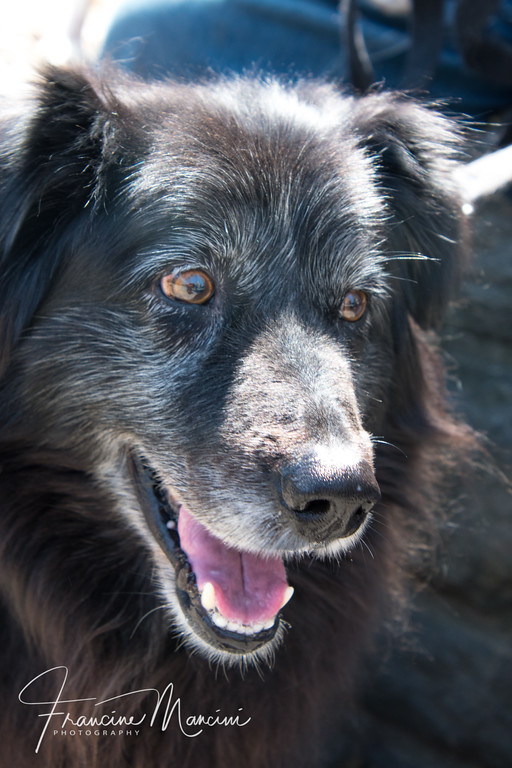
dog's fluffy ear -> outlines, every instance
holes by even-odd
[[[80,212],[100,201],[103,193],[105,172],[110,162],[109,139],[116,108],[104,94],[100,94],[85,74],[57,68],[48,68],[42,75],[35,100],[19,108],[17,117],[12,114],[3,118],[0,160],[0,274],[0,371],[5,368],[12,348],[22,330],[26,326],[51,283],[60,258],[59,249],[51,246],[52,233],[66,225]],[[39,256],[45,250],[44,260]]]
[[[384,233],[386,250],[389,255],[389,271],[401,281],[396,290],[405,302],[407,310],[422,327],[436,326],[442,318],[452,291],[457,284],[465,254],[465,231],[459,198],[454,181],[454,169],[460,156],[463,143],[460,132],[451,121],[432,109],[424,107],[403,96],[378,93],[357,100],[355,107],[355,130],[360,137],[360,144],[376,159],[379,181],[388,201],[388,217]]]
[[[84,72],[48,67],[42,75],[35,100],[28,107],[28,120],[21,118],[19,128],[21,133],[15,157],[6,170],[7,182],[3,189],[10,211],[10,227],[4,226],[9,222],[3,221],[2,232],[9,231],[9,243],[13,242],[20,227],[30,219],[36,233],[44,229],[49,215],[61,218],[80,209],[101,197],[103,191],[104,171],[110,160],[109,146],[113,143],[108,139],[115,123],[117,102],[111,94],[96,89],[91,79]]]

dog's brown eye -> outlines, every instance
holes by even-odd
[[[365,292],[358,290],[352,290],[344,297],[340,313],[342,319],[351,322],[356,322],[362,317],[366,309],[367,303],[367,298]]]
[[[204,304],[210,299],[214,292],[214,283],[207,273],[198,269],[187,269],[185,270],[175,270],[169,275],[162,278],[160,285],[164,294],[169,298],[188,303],[197,304]]]

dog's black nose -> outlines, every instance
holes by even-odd
[[[376,503],[380,500],[381,494],[371,465],[363,460],[353,467],[325,466],[310,456],[298,462],[282,466],[278,474],[278,490],[283,508],[287,511],[290,521],[297,532],[316,542],[327,542],[337,538],[346,537],[356,532]]]

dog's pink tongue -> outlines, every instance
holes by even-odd
[[[211,582],[215,589],[216,607],[226,618],[247,624],[265,621],[274,617],[282,607],[288,586],[284,566],[281,557],[264,558],[247,552],[242,552],[226,546],[193,517],[183,505],[179,510],[178,530],[181,546],[186,554],[195,574],[198,587],[200,591],[207,582]]]

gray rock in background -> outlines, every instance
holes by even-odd
[[[415,635],[409,649],[395,651],[381,667],[366,699],[367,718],[362,725],[357,754],[341,764],[347,768],[510,768],[512,764],[512,496],[503,477],[478,471],[461,492],[459,508],[442,531],[437,573],[427,589],[418,596],[414,621]],[[454,398],[472,426],[487,435],[492,442],[491,451],[502,472],[512,465],[512,197],[495,195],[478,206],[475,216],[474,271],[463,287],[462,300],[452,312],[445,329],[443,345],[447,355]]]

